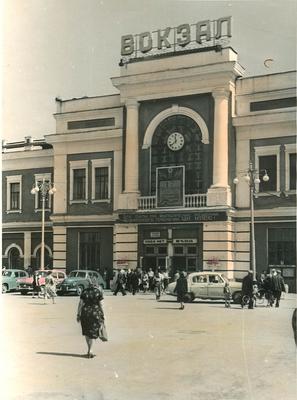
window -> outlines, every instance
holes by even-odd
[[[296,190],[296,153],[291,153],[289,156],[289,190]]]
[[[84,169],[74,169],[73,172],[73,200],[83,200],[85,199],[86,185],[86,170]]]
[[[95,168],[95,200],[99,200],[108,199],[108,167],[98,167],[100,168]]]
[[[92,160],[92,203],[97,202],[106,202],[110,201],[111,193],[111,158],[107,159],[102,159]]]
[[[10,209],[13,210],[19,210],[20,208],[20,183],[11,183],[10,186]]]
[[[70,161],[70,204],[77,203],[88,203],[88,160],[80,160],[78,161]]]
[[[277,187],[277,157],[274,155],[270,155],[266,156],[260,156],[259,159],[259,171],[261,175],[265,173],[264,171],[266,171],[270,179],[266,182],[261,179],[261,181],[259,185],[259,190],[260,192],[271,191],[276,191]]]
[[[285,173],[286,175],[285,180],[285,191],[296,191],[296,144],[289,144],[285,145]]]
[[[259,172],[261,181],[260,184],[256,184],[256,192],[258,192],[258,195],[269,195],[269,192],[273,192],[280,193],[280,145],[275,146],[271,146],[255,147],[255,167]],[[266,171],[269,177],[269,181],[265,182],[261,179],[265,172]]]
[[[296,265],[296,234],[294,228],[272,228],[268,230],[268,261],[269,265]]]
[[[167,254],[167,247],[163,246],[162,247],[158,247],[158,254],[164,254],[162,255]]]
[[[7,196],[6,200],[7,204],[7,213],[22,212],[22,176],[20,175],[17,175],[13,176],[6,176],[7,184],[6,188],[7,192]]]
[[[35,182],[35,186],[40,184],[43,182],[47,183],[51,183],[51,173],[46,173],[42,174],[35,174],[34,176]],[[40,190],[39,192],[35,193],[35,212],[38,211],[42,210],[42,195]],[[52,196],[47,192],[45,199],[45,209],[50,210],[51,206],[51,198]]]
[[[174,254],[182,254],[184,253],[183,248],[182,246],[175,246],[174,249]]]

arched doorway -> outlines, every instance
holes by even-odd
[[[23,262],[19,249],[16,247],[12,247],[8,252],[8,268],[11,269],[19,269],[23,268]]]
[[[50,253],[46,246],[44,249],[44,268],[47,269],[52,269],[53,265],[52,264],[52,258]],[[39,269],[41,265],[41,248],[40,246],[36,252],[36,254],[35,265],[36,269]]]

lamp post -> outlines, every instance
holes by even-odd
[[[249,168],[244,172],[243,177],[245,181],[249,186],[250,204],[250,209],[251,231],[251,268],[253,272],[253,278],[256,279],[256,263],[255,242],[255,237],[254,214],[254,193],[255,195],[257,185],[260,185],[261,179],[265,182],[269,181],[269,177],[266,170],[259,171],[253,168],[252,162],[249,163]],[[240,182],[237,176],[233,179],[233,183],[236,185]]]
[[[44,270],[44,251],[45,243],[44,239],[45,223],[45,202],[48,195],[53,195],[56,191],[56,189],[52,183],[44,179],[40,182],[36,182],[34,187],[32,188],[31,193],[32,195],[36,195],[39,191],[40,192],[42,203],[42,227],[41,248],[41,255],[40,266],[40,270]]]

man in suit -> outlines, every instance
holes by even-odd
[[[248,307],[249,309],[253,309],[253,271],[250,270],[247,275],[243,278],[242,283],[242,298],[245,296],[249,296],[249,302]]]
[[[272,288],[274,297],[276,300],[276,302],[275,307],[279,307],[279,304],[281,296],[282,291],[285,291],[285,287],[283,278],[281,275],[281,271],[279,270],[275,271],[275,269],[272,274]]]

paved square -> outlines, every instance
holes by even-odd
[[[292,312],[296,304],[296,296],[288,294],[279,309],[262,306],[253,310],[243,309],[234,304],[231,309],[226,309],[223,302],[197,301],[187,305],[182,312],[172,297],[165,296],[157,303],[152,294],[128,295],[124,297],[120,294],[116,297],[107,292],[105,296],[105,309],[109,342],[96,341],[94,348],[96,358],[85,359],[86,345],[79,325],[75,320],[78,298],[73,296],[58,297],[55,306],[49,301],[45,305],[42,300],[11,293],[2,296],[2,374],[1,397],[6,400],[151,400],[291,400],[296,399],[296,350],[291,325]]]

